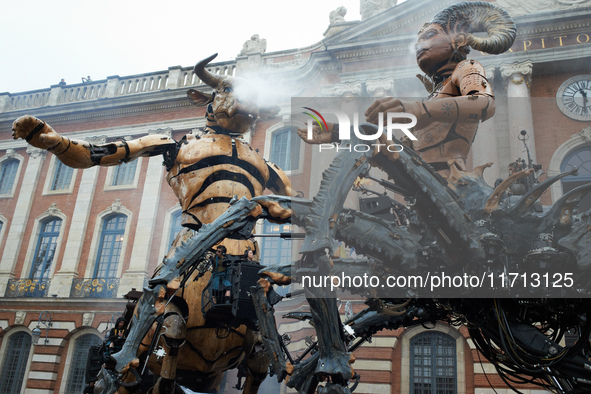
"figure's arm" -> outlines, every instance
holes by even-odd
[[[405,101],[393,98],[387,98],[376,100],[365,113],[368,122],[377,124],[379,113],[396,112],[413,113],[417,118],[417,124],[414,128],[422,128],[433,122],[458,123],[476,123],[487,120],[494,115],[495,107],[492,89],[485,76],[484,69],[481,64],[473,60],[465,60],[458,64],[451,77],[451,81],[458,89],[462,96],[423,101]]]
[[[289,196],[295,197],[292,190],[290,181],[286,174],[277,166],[275,164],[268,162],[267,164],[269,171],[269,180],[267,183],[267,187],[275,194]]]
[[[307,129],[298,129],[297,132],[298,136],[305,142],[309,144],[319,144],[335,142],[339,140],[338,133],[338,128],[332,123],[328,122],[326,130],[322,129],[317,125],[312,126],[312,138],[308,140],[308,134]]]
[[[176,145],[175,141],[168,136],[160,135],[151,135],[128,141],[119,141],[97,145],[82,141],[71,139],[57,133],[47,124],[41,120],[31,116],[27,115],[14,120],[13,127],[13,139],[23,138],[31,145],[41,149],[47,150],[56,155],[58,159],[68,166],[76,168],[88,168],[96,165],[107,166],[115,165],[130,161],[142,156],[149,156],[161,154]]]

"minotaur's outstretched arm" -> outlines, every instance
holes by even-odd
[[[14,139],[22,138],[26,140],[30,145],[47,150],[56,155],[58,159],[68,166],[76,168],[87,168],[97,165],[107,166],[116,165],[133,160],[141,156],[150,156],[162,153],[174,146],[176,142],[168,136],[160,135],[151,135],[128,141],[123,140],[105,144],[96,145],[83,141],[74,140],[56,133],[48,124],[33,116],[25,115],[14,121],[12,129]]]

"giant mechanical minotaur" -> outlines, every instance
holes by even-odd
[[[29,144],[49,151],[65,164],[77,168],[86,168],[97,165],[110,166],[128,162],[142,156],[162,155],[168,172],[166,178],[179,200],[182,210],[182,223],[184,227],[173,243],[173,247],[152,278],[151,284],[138,304],[130,333],[122,351],[117,356],[117,368],[120,372],[137,365],[136,354],[147,349],[140,344],[157,316],[165,313],[163,338],[171,337],[161,343],[167,351],[161,362],[150,361],[150,366],[161,376],[155,392],[169,392],[174,385],[177,374],[192,375],[197,391],[211,390],[218,386],[225,370],[236,367],[245,355],[251,353],[256,342],[255,334],[243,325],[231,331],[223,341],[218,338],[215,328],[203,329],[204,319],[202,315],[200,297],[209,277],[209,273],[198,281],[188,280],[186,293],[194,298],[180,301],[178,296],[171,298],[180,285],[179,277],[190,274],[189,270],[196,261],[190,262],[187,254],[195,251],[182,250],[182,244],[201,230],[213,233],[203,245],[202,256],[215,244],[226,246],[228,256],[242,256],[246,249],[256,249],[247,232],[233,235],[231,225],[226,221],[215,231],[213,222],[230,209],[232,200],[251,199],[262,195],[265,189],[287,196],[291,195],[290,183],[283,171],[273,164],[266,161],[241,137],[249,131],[259,117],[272,116],[278,111],[273,108],[258,108],[254,97],[237,97],[235,91],[244,81],[237,78],[212,74],[204,68],[216,55],[198,63],[194,70],[202,81],[213,88],[213,93],[209,94],[190,89],[187,96],[197,104],[207,106],[204,135],[187,134],[178,142],[167,136],[153,135],[126,141],[122,140],[101,145],[74,140],[59,134],[43,121],[31,116],[23,116],[15,121],[13,127],[14,138],[24,138]],[[262,211],[280,221],[289,218],[290,213],[277,202],[261,201],[261,205],[255,204],[245,211],[245,215],[251,217],[253,223]],[[266,373],[267,363],[251,355],[251,364],[246,385],[247,391],[255,392]],[[186,304],[199,306],[189,310],[187,322],[183,318]],[[180,346],[186,340],[189,344]]]

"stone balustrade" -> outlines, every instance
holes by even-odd
[[[202,81],[195,75],[193,67],[184,67],[176,66],[164,71],[122,77],[118,76],[111,76],[104,80],[83,83],[62,85],[53,85],[49,88],[17,93],[0,93],[0,113],[52,106],[124,96],[203,85]],[[207,69],[214,74],[233,76],[237,67],[235,60],[211,64]]]

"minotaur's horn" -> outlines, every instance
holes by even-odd
[[[220,76],[211,73],[204,67],[211,62],[216,56],[217,58],[217,53],[197,63],[194,69],[195,73],[204,83],[213,88],[217,87],[218,85],[224,78]]]
[[[467,42],[473,49],[492,54],[499,54],[508,50],[512,45],[516,36],[516,30],[515,23],[506,11],[499,7],[487,2],[478,1],[476,2],[465,2],[453,5],[438,13],[430,23],[435,23],[441,25],[448,33],[466,33]],[[473,35],[474,32],[485,32],[489,35],[486,37],[478,37]]]

